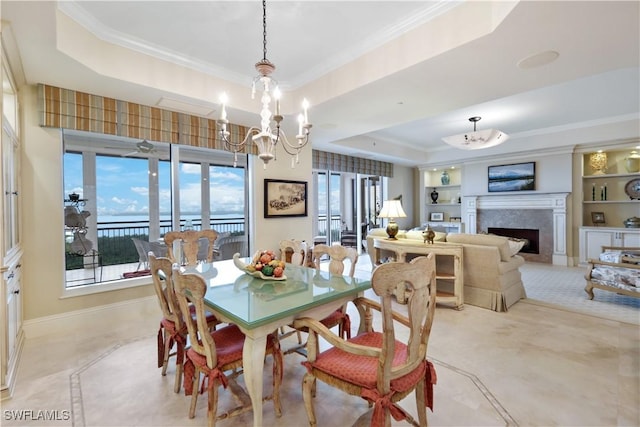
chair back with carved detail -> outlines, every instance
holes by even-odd
[[[353,277],[358,259],[358,253],[356,249],[352,247],[346,247],[335,244],[330,246],[322,244],[318,244],[313,247],[312,252],[312,262],[316,269],[321,269],[321,261],[326,255],[329,259],[328,271],[333,274],[340,275],[344,275],[345,264],[345,260],[349,260],[350,264],[348,276]]]
[[[280,259],[293,264],[302,266],[305,265],[306,255],[307,257],[308,246],[306,242],[292,239],[288,239],[286,240],[281,240],[279,245],[280,253]],[[291,255],[289,260],[288,253],[292,254]]]
[[[186,263],[186,265],[195,265],[200,261],[212,262],[214,254],[214,247],[218,234],[215,230],[208,229],[203,230],[170,231],[165,234],[164,239],[167,246],[168,256],[172,261],[181,264]],[[175,242],[180,242],[180,245],[175,246]],[[175,253],[178,247],[180,253]]]

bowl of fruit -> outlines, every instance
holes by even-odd
[[[233,259],[235,266],[249,275],[266,280],[286,280],[286,276],[284,275],[285,263],[282,261],[277,259],[273,251],[267,250],[262,250],[255,253],[250,264],[244,263],[240,258],[239,253],[234,254]]]

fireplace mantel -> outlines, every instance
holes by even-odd
[[[553,193],[539,194],[530,194],[464,196],[464,221],[467,225],[469,233],[476,233],[477,215],[478,210],[493,209],[544,209],[552,211],[553,219],[553,265],[559,265],[568,266],[567,245],[567,198],[570,193]]]

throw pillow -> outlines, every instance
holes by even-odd
[[[510,248],[510,253],[512,257],[519,253],[521,249],[522,249],[526,242],[526,240],[518,239],[509,239],[508,243]]]
[[[599,259],[601,261],[613,263],[620,263],[621,261],[622,254],[620,250],[606,250],[600,254]]]

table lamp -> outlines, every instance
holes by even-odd
[[[396,222],[395,223],[395,218],[403,218],[407,216],[403,209],[400,200],[385,200],[383,204],[382,208],[377,218],[388,218],[389,220],[386,230],[389,240],[396,240],[396,236],[398,232],[398,226]]]

